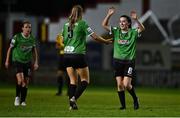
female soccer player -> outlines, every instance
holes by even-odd
[[[66,68],[68,75],[70,79],[69,97],[70,105],[70,110],[74,110],[79,108],[77,107],[76,103],[77,99],[78,99],[86,88],[89,83],[89,69],[85,58],[86,48],[86,39],[87,35],[90,35],[91,37],[99,42],[106,43],[106,44],[111,43],[112,43],[111,39],[109,39],[105,40],[105,39],[97,35],[93,31],[88,25],[86,21],[82,19],[83,10],[81,6],[79,5],[77,5],[72,8],[71,13],[69,17],[69,20],[65,23],[63,28],[62,33],[63,38],[65,47],[64,50],[64,55]],[[79,75],[81,81],[79,86],[78,87],[77,91],[76,89],[77,85],[76,84],[78,79],[77,76]]]
[[[58,88],[58,92],[55,94],[58,96],[62,95],[62,90],[65,78],[66,80],[67,85],[68,83],[68,87],[66,88],[69,88],[69,78],[66,78],[66,68],[64,62],[64,48],[63,39],[62,35],[58,34],[56,38],[56,47],[59,51],[59,58],[58,62],[59,61],[58,65],[57,78]],[[67,96],[69,93],[67,89],[67,91]]]
[[[5,67],[8,68],[9,66],[10,54],[12,51],[12,60],[16,70],[16,77],[17,81],[16,86],[16,95],[14,103],[15,106],[19,106],[21,104],[22,106],[26,106],[26,101],[28,82],[29,84],[29,79],[31,75],[32,68],[31,67],[32,58],[34,57],[33,63],[34,61],[33,68],[35,70],[39,69],[38,68],[38,56],[36,46],[36,42],[35,38],[31,35],[31,23],[28,21],[24,21],[22,24],[22,32],[15,35],[12,39],[10,45],[9,49],[8,47],[7,55],[5,63]]]
[[[119,27],[113,27],[109,26],[109,21],[110,17],[114,14],[115,10],[115,8],[110,8],[108,11],[108,12],[102,23],[102,25],[106,30],[110,31],[113,35],[114,47],[113,58],[116,81],[117,81],[117,86],[118,94],[122,107],[119,108],[122,109],[126,109],[125,98],[125,88],[130,93],[133,98],[134,102],[134,108],[135,110],[139,108],[139,104],[138,99],[135,93],[135,91],[132,85],[131,86],[131,81],[134,73],[135,65],[136,45],[136,41],[140,33],[144,30],[144,26],[138,21],[138,18],[136,12],[134,11],[131,12],[131,17],[130,19],[130,17],[126,15],[122,15],[119,20]],[[133,19],[137,23],[138,27],[134,29],[132,28],[131,28],[131,18]]]

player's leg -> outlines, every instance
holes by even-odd
[[[58,67],[57,76],[57,80],[58,90],[56,94],[57,95],[61,95],[62,94],[62,90],[65,78],[65,73],[64,73],[66,69],[64,62],[64,56],[63,55],[59,55]]]
[[[26,106],[26,100],[28,88],[29,81],[29,77],[24,77],[23,81],[22,82],[22,91],[21,104],[22,106]]]
[[[132,79],[131,77],[125,76],[124,79],[124,85],[125,87],[132,97],[134,102],[134,108],[135,110],[139,108],[139,104],[138,99],[135,92],[134,88],[131,83]]]
[[[73,69],[75,68],[69,67],[66,68],[67,72],[67,73],[70,79],[69,94],[69,95],[70,108],[68,109],[73,110],[74,110],[78,109],[76,104],[75,97],[74,97],[77,85],[76,85],[78,77],[77,79],[77,75],[76,70]]]
[[[58,89],[58,93],[57,91],[56,95],[61,95],[62,94],[63,82],[65,78],[64,75],[64,71],[60,70],[58,70],[57,75],[57,79]]]
[[[16,84],[16,95],[14,103],[15,106],[19,106],[20,104],[20,100],[22,88],[21,86],[22,82],[23,74],[22,72],[18,72],[16,75],[16,81],[17,79]]]
[[[134,87],[132,85],[132,79],[134,75],[135,70],[134,72],[135,66],[135,61],[132,61],[128,62],[125,66],[125,70],[124,85],[125,87],[132,97],[134,102],[134,108],[135,110],[139,108],[139,104],[138,99],[135,92]]]
[[[17,62],[13,62],[13,66],[15,67],[16,71],[16,95],[14,103],[15,106],[19,106],[20,105],[20,101],[22,89],[22,85],[23,75],[23,67],[22,63]]]
[[[65,82],[67,86],[67,96],[69,96],[69,92],[70,80],[67,74],[67,72],[65,72]]]
[[[28,89],[29,80],[32,74],[32,72],[31,63],[29,62],[30,63],[23,64],[23,72],[22,87],[22,91],[21,100],[21,104],[22,106],[26,106],[26,100]]]
[[[89,83],[90,79],[89,81],[89,68],[87,67],[83,67],[85,68],[81,68],[77,69],[78,74],[80,77],[80,81],[81,79],[80,85],[79,85],[77,90],[75,94],[75,99],[77,100],[82,94],[87,87]]]
[[[120,109],[122,109],[120,110],[126,109],[125,94],[125,90],[123,82],[124,72],[124,62],[123,62],[120,60],[115,59],[113,60],[114,74],[116,78],[117,86],[117,91],[121,105]]]
[[[120,110],[126,109],[125,95],[125,90],[123,82],[123,77],[121,76],[117,76],[116,78],[117,86],[118,94],[121,105],[120,109],[122,109]]]

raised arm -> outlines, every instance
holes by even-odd
[[[136,24],[137,22],[138,28],[138,33],[140,33],[145,30],[145,28],[142,23],[139,22],[137,15],[135,11],[131,11],[131,15],[130,13],[132,19],[135,20]]]
[[[114,6],[113,8],[112,6],[111,9],[110,7],[106,16],[102,22],[102,28],[103,26],[106,30],[110,31],[109,21],[110,17],[114,14],[115,10]]]
[[[99,36],[95,33],[92,33],[91,36],[93,39],[101,43],[110,44],[112,43],[112,39],[104,39],[103,37]]]

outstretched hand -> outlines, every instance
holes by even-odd
[[[136,11],[131,11],[130,15],[133,20],[137,20],[138,19]]]
[[[110,9],[109,7],[108,14],[109,15],[110,15],[114,14],[115,10],[115,9],[116,8],[112,7]]]

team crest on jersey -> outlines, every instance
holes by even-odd
[[[118,42],[118,44],[122,44],[125,45],[129,44],[129,40],[125,40],[119,39]]]

